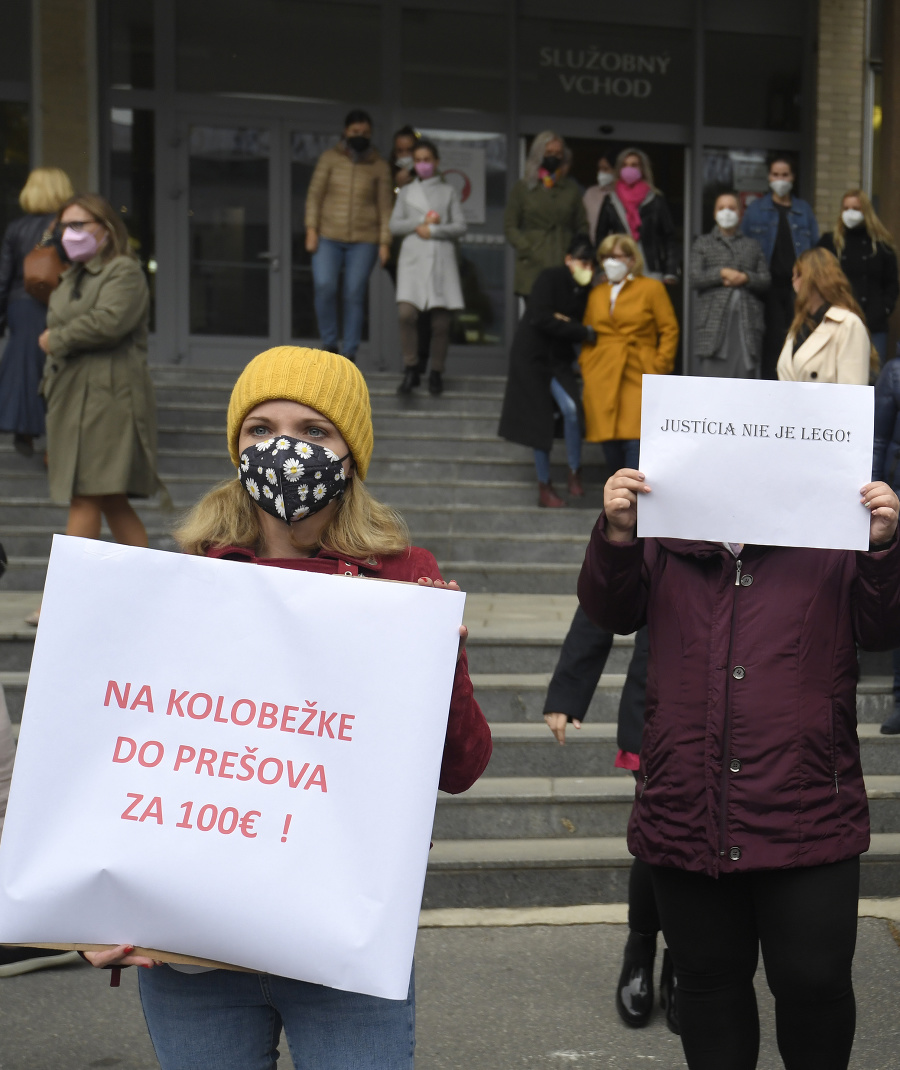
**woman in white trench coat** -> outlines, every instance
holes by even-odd
[[[449,342],[451,311],[463,309],[464,305],[454,242],[467,230],[458,191],[443,180],[438,171],[439,151],[428,139],[420,139],[413,154],[417,179],[400,188],[390,221],[391,234],[403,237],[397,269],[397,299],[401,344],[405,373],[397,392],[408,395],[419,383],[416,324],[421,311],[431,311],[431,371],[429,377],[429,392],[439,396],[443,388],[442,378]]]

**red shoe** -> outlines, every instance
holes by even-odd
[[[568,492],[571,497],[583,497],[585,492],[582,484],[581,469],[573,471],[570,470],[568,478]]]
[[[566,503],[557,495],[551,483],[539,483],[539,493],[538,506],[546,508],[558,508],[565,507]]]

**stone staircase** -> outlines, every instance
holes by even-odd
[[[433,550],[444,573],[468,591],[469,657],[477,697],[492,727],[495,752],[485,776],[464,796],[438,798],[424,907],[557,905],[625,901],[630,860],[623,838],[633,795],[633,778],[613,768],[617,702],[631,653],[631,637],[618,637],[583,730],[569,730],[566,748],[557,745],[541,720],[545,692],[575,606],[575,584],[586,542],[601,503],[605,471],[599,449],[588,446],[585,456],[586,499],[576,507],[552,511],[536,509],[534,471],[528,451],[497,439],[495,432],[504,381],[490,376],[449,377],[445,394],[437,400],[422,392],[398,399],[395,375],[367,374],[372,396],[376,446],[368,480],[372,492],[404,513],[415,543]],[[35,603],[43,582],[52,534],[64,528],[66,510],[47,501],[46,478],[38,457],[27,462],[5,444],[0,445],[0,536],[11,565],[0,586],[0,673],[14,721],[20,719],[35,633],[20,621]],[[178,507],[187,507],[217,479],[233,476],[224,443],[224,414],[235,370],[154,367],[159,410],[160,469]],[[900,895],[900,737],[882,737],[877,728],[891,706],[890,656],[863,654],[858,703],[862,749],[875,836],[863,868],[863,895]],[[170,550],[173,517],[149,502],[139,506],[153,546]]]

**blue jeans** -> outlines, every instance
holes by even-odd
[[[873,346],[877,352],[879,357],[879,370],[884,367],[887,358],[888,332],[873,332],[871,335],[871,341]]]
[[[639,470],[639,462],[640,440],[610,440],[602,443],[606,463],[610,475],[623,468]]]
[[[551,392],[562,414],[564,423],[564,432],[568,464],[571,471],[577,471],[581,465],[581,430],[576,403],[554,377],[551,382]],[[550,452],[536,449],[534,455],[538,481],[542,483],[550,483]]]
[[[343,354],[349,358],[355,358],[362,334],[368,280],[377,258],[378,246],[374,243],[362,243],[338,242],[320,237],[317,251],[312,256],[312,269],[315,293],[315,309],[323,347],[337,352],[339,336],[338,311],[338,284],[342,268],[344,277],[343,298]]]
[[[278,1040],[283,1026],[296,1070],[412,1070],[414,1063],[415,1028],[414,973],[411,977],[407,1000],[396,1001],[348,992],[268,974],[254,974],[223,970],[186,975],[165,965],[138,971],[143,1011],[161,1070],[276,1070]]]

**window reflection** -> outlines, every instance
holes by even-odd
[[[195,334],[262,336],[269,335],[269,169],[270,139],[268,130],[195,126],[190,131],[190,187],[189,212],[190,272],[190,331]]]
[[[120,212],[129,235],[130,243],[148,277],[151,296],[150,330],[155,328],[155,276],[157,267],[155,253],[155,224],[154,113],[148,110],[113,108],[111,112],[110,141],[110,202]]]
[[[178,90],[324,103],[328,102],[377,103],[380,99],[381,75],[381,9],[376,5],[335,3],[331,0],[239,0],[177,0],[176,8],[176,76]]]
[[[803,43],[800,38],[755,34],[708,32],[706,36],[705,69],[705,121],[707,125],[785,131],[799,131],[801,122],[801,88]]]
[[[110,57],[110,82],[114,89],[141,89],[154,88],[154,39],[153,0],[115,0],[105,7],[109,14]]]

